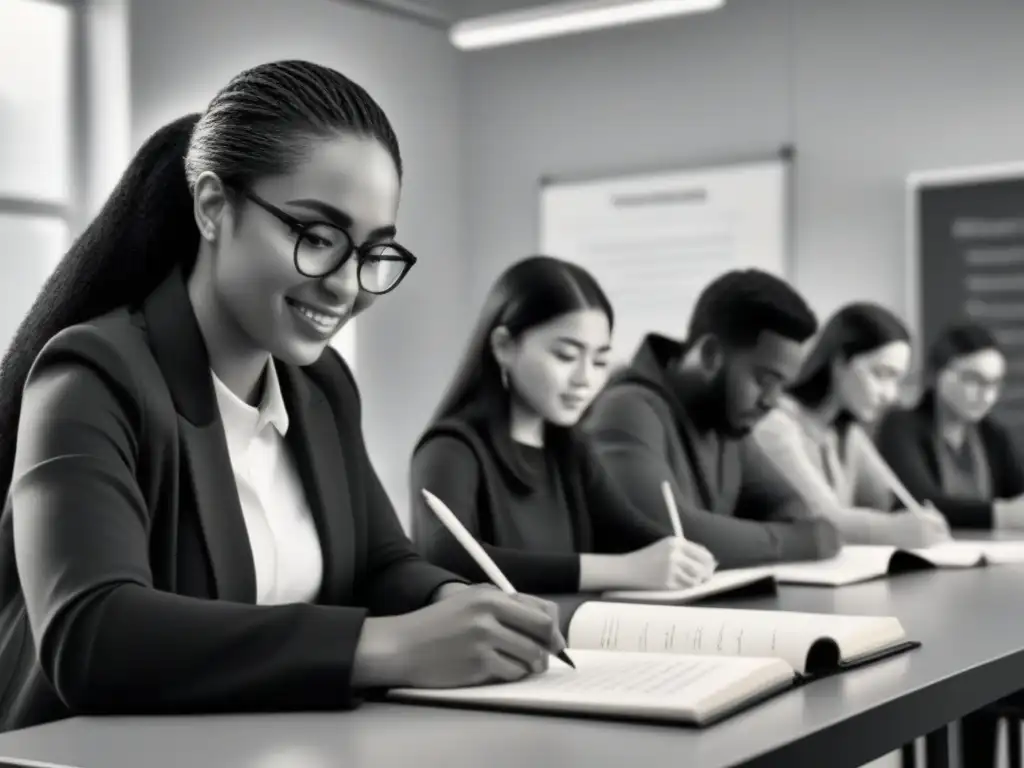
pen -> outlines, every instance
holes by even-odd
[[[421,492],[428,506],[448,530],[452,534],[489,578],[503,593],[510,595],[518,594],[516,590],[481,546],[442,501],[423,488]],[[575,669],[575,665],[569,657],[564,646],[556,652],[557,658]]]
[[[663,498],[669,515],[675,537],[682,540],[685,539],[679,514],[670,483],[664,480],[661,486]]]
[[[669,515],[675,537],[683,539],[684,535],[679,514],[671,488],[669,481],[664,481],[661,486],[663,498]]]
[[[903,504],[906,509],[921,513],[925,512],[924,508],[906,488],[879,453],[870,439],[859,430],[853,432],[861,447],[881,474],[886,484],[895,497]]]

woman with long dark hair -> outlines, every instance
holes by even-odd
[[[574,426],[606,380],[614,314],[608,299],[592,275],[578,265],[547,256],[534,256],[515,263],[496,279],[457,371],[413,455],[411,477],[414,540],[430,560],[474,580],[484,576],[424,503],[422,489],[437,495],[481,542],[517,589],[547,594],[626,589],[672,589],[696,584],[709,576],[716,564],[708,551],[700,545],[662,536],[617,490]]]
[[[392,686],[447,686],[517,678],[544,667],[557,635],[549,604],[467,586],[464,580],[425,561],[414,552],[369,461],[360,428],[360,398],[348,368],[327,343],[346,321],[395,288],[417,259],[394,240],[402,167],[398,143],[384,112],[365,90],[334,70],[301,61],[283,61],[247,69],[217,94],[204,113],[175,121],[158,131],[139,150],[103,209],[60,262],[21,325],[0,369],[0,481],[7,497],[0,526],[0,722],[6,730],[76,715],[327,709],[355,706],[361,690]]]
[[[860,302],[841,307],[825,324],[809,350],[797,379],[775,409],[754,428],[748,447],[752,472],[769,461],[806,497],[812,509],[833,520],[845,542],[920,547],[948,540],[949,532],[942,517],[929,508],[893,512],[894,498],[867,429],[896,401],[911,360],[910,336],[904,324],[893,313],[876,304]],[[776,472],[765,472],[765,477],[776,478]]]

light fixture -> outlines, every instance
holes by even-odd
[[[648,21],[675,16],[711,11],[723,6],[726,0],[578,0],[574,2],[554,3],[537,7],[464,20],[453,25],[450,31],[450,40],[455,47],[465,50],[492,47]]]

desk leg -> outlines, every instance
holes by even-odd
[[[946,725],[926,735],[926,764],[928,768],[950,768],[949,730]]]
[[[917,756],[916,743],[912,741],[903,745],[901,752],[901,768],[917,768]]]

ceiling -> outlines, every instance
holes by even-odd
[[[541,0],[429,0],[432,2],[447,6],[447,11],[458,18],[463,18],[479,16],[531,7],[535,7],[553,4],[549,1]]]

